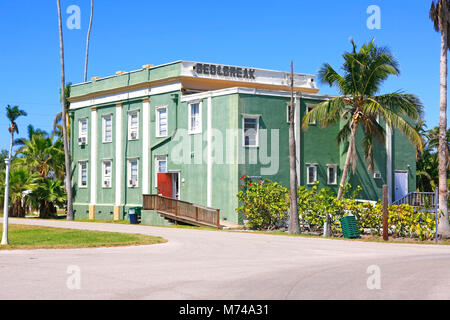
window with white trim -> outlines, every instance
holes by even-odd
[[[202,107],[202,103],[200,102],[196,102],[198,103],[193,103],[189,104],[188,115],[188,131],[190,134],[201,133],[202,131],[202,115],[201,111]]]
[[[291,112],[290,103],[288,103],[287,106],[286,111],[287,119],[287,123],[290,123],[290,118]]]
[[[258,134],[259,132],[259,115],[244,115],[243,118],[243,145],[246,147],[257,147],[259,142]]]
[[[328,185],[337,185],[337,164],[328,164],[327,167],[327,181]]]
[[[168,172],[167,159],[167,155],[160,155],[155,157],[155,183],[156,187],[158,184],[157,180],[158,176],[158,173],[166,173]]]
[[[165,107],[157,107],[156,110],[156,137],[166,137],[168,134],[168,110],[167,106],[163,106]]]
[[[317,180],[317,165],[313,164],[308,164],[306,170],[307,168],[307,184],[310,185],[314,184]]]
[[[307,106],[306,111],[308,114],[312,109],[313,111],[313,107],[308,107]],[[311,120],[310,119],[309,124],[313,124],[314,126],[316,124],[316,120]]]
[[[139,139],[139,111],[137,110],[135,111],[130,111],[128,114],[128,140],[135,140]]]
[[[79,166],[79,188],[87,188],[88,186],[88,162],[86,161],[80,161],[78,162]]]
[[[102,139],[103,143],[107,143],[112,142],[112,115],[110,114],[111,115],[106,115],[102,117]]]
[[[139,186],[139,161],[138,157],[133,159],[128,159],[128,187],[133,188],[134,188]]]
[[[84,119],[79,119],[79,125],[78,144],[80,145],[84,145],[88,143],[88,118],[82,118]]]
[[[102,187],[105,188],[111,188],[112,186],[112,160],[103,160],[102,163]]]

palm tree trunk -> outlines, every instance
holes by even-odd
[[[85,66],[84,75],[84,82],[88,81],[87,80],[88,61],[89,52],[89,48],[90,36],[93,18],[93,0],[91,0],[91,11],[90,20],[87,37],[86,46]]]
[[[448,21],[442,16],[441,31],[441,47],[440,70],[440,111],[439,134],[439,145],[438,149],[439,165],[439,208],[440,214],[438,228],[438,233],[444,238],[450,238],[450,227],[448,213],[448,201],[447,178],[448,145],[447,147],[446,135],[447,117],[446,113],[447,107],[447,78],[448,72],[447,67],[448,37]],[[444,2],[442,10],[447,10],[447,7]]]
[[[63,132],[63,136],[65,159],[65,184],[67,196],[67,220],[73,220],[74,218],[73,212],[72,197],[71,173],[70,166],[70,154],[68,138],[67,133],[67,126],[66,121],[62,120]],[[66,115],[66,100],[64,96],[65,84],[64,52],[62,25],[61,13],[60,0],[57,0],[59,27],[60,50],[61,70],[61,89],[63,93],[62,104],[62,115]]]
[[[357,126],[357,125],[354,121],[352,125],[352,130],[350,138],[349,145],[342,175],[338,191],[337,200],[340,200],[342,196],[343,190],[343,189],[345,185],[349,170],[353,152],[357,150],[353,150],[355,138],[356,138]]]
[[[296,234],[300,233],[299,219],[297,207],[297,187],[298,189],[296,162],[296,152],[295,131],[294,124],[295,114],[295,110],[293,98],[293,63],[291,60],[291,90],[290,113],[289,118],[290,122],[289,129],[289,148],[290,170],[290,213],[289,234]]]

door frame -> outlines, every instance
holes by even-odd
[[[178,199],[176,200],[181,200],[181,170],[170,170],[166,173],[173,174],[171,175],[176,174],[177,174],[178,178],[177,180],[178,184]],[[172,196],[174,196],[173,194]]]
[[[400,200],[396,198],[396,178],[395,178],[397,173],[406,174],[406,196],[409,192],[409,171],[407,170],[394,170],[394,201]]]

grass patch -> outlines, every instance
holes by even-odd
[[[36,226],[15,225],[13,224],[9,226],[9,239],[10,245],[6,246],[0,246],[0,250],[5,249],[59,249],[80,248],[103,247],[145,245],[168,242],[164,238],[137,234],[116,233],[110,232],[79,230]],[[0,228],[3,226],[0,223]]]

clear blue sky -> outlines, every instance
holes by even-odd
[[[128,71],[138,69],[144,64],[160,64],[178,60],[200,61],[288,71],[291,58],[294,62],[295,72],[315,74],[323,62],[327,62],[338,69],[342,63],[342,52],[352,49],[348,38],[353,37],[358,45],[368,41],[374,36],[378,45],[388,46],[400,62],[401,76],[387,81],[382,92],[401,90],[418,95],[424,104],[428,129],[437,126],[439,116],[439,63],[440,37],[434,31],[428,15],[431,0],[396,0],[308,1],[304,0],[284,1],[249,0],[245,1],[170,1],[130,0],[126,1],[94,0],[95,10],[91,42],[88,80],[93,76],[109,76],[120,70]],[[7,104],[18,105],[29,114],[18,122],[22,134],[26,134],[26,126],[32,123],[35,127],[50,131],[55,114],[61,110],[59,99],[60,77],[59,45],[56,0],[0,0],[0,129],[1,135],[0,148],[8,148],[7,121],[4,109]],[[90,12],[90,0],[62,0],[63,21],[70,17],[65,11],[69,5],[78,5],[81,9],[81,30],[70,30],[64,26],[66,82],[79,83],[83,78],[85,44]],[[365,12],[369,5],[378,5],[381,10],[381,30],[369,30],[365,24],[369,15]],[[321,93],[336,93],[334,89],[320,84]]]

